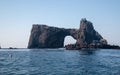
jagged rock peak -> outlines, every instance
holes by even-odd
[[[86,18],[82,18],[80,22],[80,30],[85,30],[89,31],[94,30],[94,28],[92,22],[86,20]]]
[[[94,41],[100,41],[100,39],[103,39],[101,35],[94,29],[92,22],[86,20],[86,18],[82,18],[84,19],[81,19],[80,23],[80,27],[78,31],[78,35],[77,44],[81,44],[79,45],[85,46],[93,42]]]

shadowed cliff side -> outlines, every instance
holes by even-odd
[[[89,21],[88,21],[84,18],[82,19],[81,19],[80,23],[80,27],[78,31],[78,35],[77,33],[78,36],[76,45],[77,44],[78,44],[82,46],[83,47],[84,47],[90,44],[95,43],[93,44],[98,43],[100,44],[100,40],[104,39],[103,38],[94,28],[92,23]],[[106,44],[107,44],[107,43],[106,42]]]
[[[70,35],[75,39],[77,39],[77,30],[75,29],[66,29],[62,28],[52,27],[45,25],[36,25],[34,24],[32,28],[30,37],[29,41],[28,48],[60,48],[64,46],[64,40],[65,36]]]

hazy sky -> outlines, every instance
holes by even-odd
[[[80,19],[82,18],[86,18],[90,21],[93,22],[95,28],[104,38],[108,40],[108,43],[112,44],[116,44],[120,45],[120,0],[0,0],[0,45],[3,47],[27,47],[28,42],[30,34],[31,28],[32,28],[32,24],[46,24],[52,26],[70,28],[79,28]]]

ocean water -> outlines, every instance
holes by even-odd
[[[17,49],[0,49],[0,75],[120,75],[120,50],[108,49],[88,50],[80,50],[82,51],[74,50],[54,49]]]

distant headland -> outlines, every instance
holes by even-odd
[[[69,29],[54,27],[49,26],[45,25],[37,24],[33,24],[29,41],[28,46],[29,49],[34,48],[60,48],[64,47],[64,38],[67,36],[72,36],[76,41],[76,43],[74,44],[70,44],[65,46],[66,49],[74,50],[75,49],[80,50],[78,49],[87,48],[94,48],[109,49],[120,49],[120,47],[119,46],[111,45],[108,44],[106,39],[103,38],[94,28],[92,22],[86,20],[86,18],[82,18],[84,19],[81,19],[80,24],[80,28],[78,29]]]

